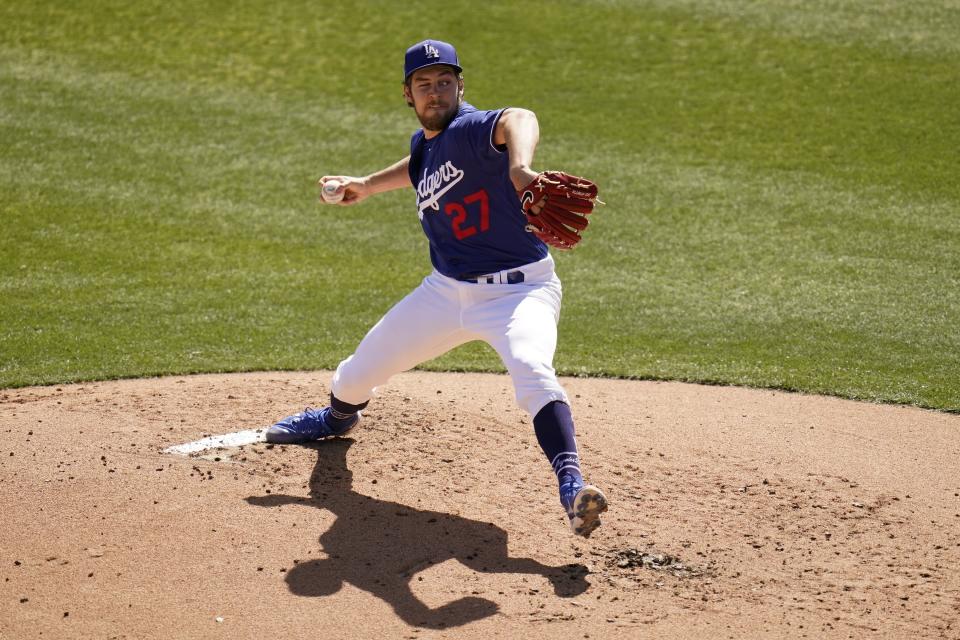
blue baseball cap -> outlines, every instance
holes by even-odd
[[[428,39],[414,45],[408,49],[405,56],[404,75],[405,82],[415,70],[426,67],[441,64],[453,66],[458,73],[462,71],[455,48],[451,44],[441,41]]]

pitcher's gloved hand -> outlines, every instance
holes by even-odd
[[[571,249],[582,240],[581,232],[589,225],[588,215],[593,211],[595,203],[599,202],[597,185],[588,179],[557,171],[547,171],[541,173],[525,187],[518,192],[523,211],[527,219],[527,230],[551,246],[564,250]]]

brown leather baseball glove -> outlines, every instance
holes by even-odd
[[[523,211],[527,219],[527,230],[551,246],[564,250],[570,249],[577,245],[582,239],[581,233],[589,224],[588,216],[593,210],[595,203],[598,202],[598,186],[590,180],[558,171],[547,171],[541,173],[518,193]]]

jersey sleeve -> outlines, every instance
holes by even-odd
[[[505,109],[476,112],[471,119],[468,134],[471,146],[480,163],[489,170],[496,171],[507,158],[506,148],[497,148],[493,140],[494,132],[497,124]]]
[[[424,134],[422,130],[419,130],[411,136],[410,153],[410,160],[408,166],[408,173],[413,185],[417,184],[423,153]]]

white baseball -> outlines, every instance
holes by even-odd
[[[337,192],[341,185],[340,181],[332,179],[324,183],[321,189],[321,196],[326,203],[333,204],[339,203],[343,199],[345,192],[343,191]]]

